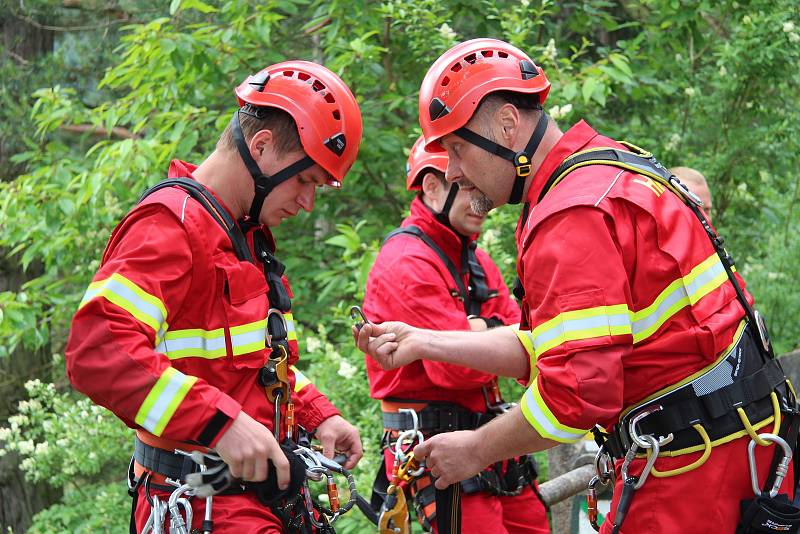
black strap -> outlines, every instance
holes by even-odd
[[[460,534],[461,530],[461,485],[457,483],[449,486],[443,490],[436,489],[436,512],[437,532],[440,534]]]
[[[147,189],[141,196],[138,202],[141,203],[145,198],[159,190],[169,187],[177,187],[183,190],[192,198],[202,205],[207,212],[227,234],[231,242],[237,257],[241,261],[253,261],[252,257],[243,232],[226,210],[204,185],[192,179],[183,177],[167,179],[162,181]]]
[[[437,405],[429,405],[417,412],[418,429],[426,433],[435,433],[459,430],[473,430],[493,419],[495,414],[470,411],[458,405],[446,403]],[[403,412],[383,412],[383,422],[386,429],[398,430],[402,431],[413,428],[413,419],[410,414]],[[411,403],[420,401],[407,401]]]
[[[516,177],[508,200],[508,204],[519,204],[522,200],[525,181],[532,172],[532,159],[547,129],[548,119],[546,113],[542,112],[529,140],[524,150],[515,152],[465,127],[458,128],[452,133],[471,143],[512,163],[515,167]]]
[[[411,235],[419,239],[435,252],[442,261],[456,284],[458,295],[462,300],[465,312],[469,316],[479,316],[483,302],[496,295],[496,291],[490,290],[486,282],[486,275],[484,270],[477,258],[476,253],[477,244],[474,242],[462,245],[464,273],[468,273],[469,286],[465,286],[463,281],[462,274],[452,261],[424,231],[416,226],[410,225],[398,228],[389,233],[384,240],[384,244],[394,237],[402,234]]]

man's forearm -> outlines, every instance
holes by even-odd
[[[448,331],[450,332],[425,330],[420,337],[420,344],[418,348],[420,355],[429,360],[451,363],[497,375],[517,378],[526,377],[530,371],[528,355],[518,340],[516,334],[509,328],[497,328],[480,332]]]
[[[543,438],[525,419],[519,406],[516,406],[510,411],[476,430],[476,441],[479,445],[477,451],[486,466],[506,459],[516,457],[550,448],[558,444],[558,442]]]

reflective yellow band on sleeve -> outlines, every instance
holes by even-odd
[[[667,286],[649,306],[634,313],[632,317],[632,330],[634,343],[641,342],[655,333],[663,324],[684,307],[695,304],[702,298],[721,286],[727,279],[727,274],[719,258],[715,253],[692,269],[688,275],[678,279]]]
[[[169,366],[157,380],[140,407],[135,417],[135,422],[156,436],[160,436],[182,401],[186,396],[193,384],[197,381],[196,377],[188,376]]]
[[[626,304],[610,305],[564,312],[534,328],[532,332],[533,343],[536,353],[540,355],[555,347],[570,341],[575,341],[600,337],[631,334],[630,312]]]
[[[538,388],[539,377],[537,377],[523,396],[520,403],[521,410],[525,418],[528,422],[542,437],[564,443],[572,443],[580,440],[589,431],[577,429],[561,424],[555,416],[547,406],[542,398]]]
[[[295,393],[299,392],[307,386],[313,384],[297,367],[293,365],[289,367],[291,368],[295,375],[295,382],[294,391]]]
[[[155,332],[156,343],[160,342],[167,327],[167,311],[163,302],[155,296],[145,291],[127,278],[115,272],[108,278],[90,284],[79,306],[79,310],[93,299],[101,297],[118,306],[132,315],[135,319],[148,326]]]

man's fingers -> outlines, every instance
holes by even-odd
[[[435,487],[440,490],[444,490],[445,489],[453,483],[446,478],[444,477],[440,477],[435,480]]]
[[[430,453],[431,441],[427,440],[422,443],[418,444],[413,450],[415,459],[420,460],[418,461],[423,461],[427,458]]]
[[[335,452],[335,436],[326,434],[319,437],[320,442],[322,446],[322,451],[324,456],[329,459],[333,459]]]
[[[289,485],[290,479],[290,466],[288,461],[282,450],[278,449],[276,454],[271,459],[274,465],[275,465],[278,482],[278,487],[282,490],[286,489]]]

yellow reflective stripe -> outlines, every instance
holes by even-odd
[[[521,400],[520,405],[523,415],[528,422],[542,437],[563,443],[571,443],[580,440],[589,431],[574,428],[560,423],[541,397],[538,384],[538,376],[533,384],[526,391]]]
[[[197,381],[196,377],[186,375],[169,366],[159,378],[146,397],[135,417],[135,422],[156,436],[160,436],[164,429],[192,386]]]
[[[727,279],[727,275],[719,257],[715,253],[692,269],[688,275],[674,281],[661,292],[651,305],[634,313],[632,319],[632,330],[634,343],[638,343],[649,337],[669,319],[684,307],[695,304],[702,298],[721,286]]]
[[[165,334],[164,339],[156,347],[156,351],[165,354],[170,360],[174,360],[189,357],[197,357],[207,359],[214,359],[223,357],[227,354],[224,327],[210,331],[199,329],[192,329],[169,331]]]
[[[292,313],[284,313],[283,316],[286,322],[287,334],[287,339],[290,341],[297,341],[297,335],[294,322]]]
[[[139,321],[148,326],[156,333],[156,343],[160,341],[167,326],[167,309],[160,299],[146,292],[130,280],[115,272],[109,278],[91,283],[88,288],[80,304],[79,309],[96,297],[102,297],[128,312]]]
[[[294,391],[295,393],[299,392],[307,386],[313,383],[299,370],[293,365],[289,367],[295,373],[295,382]]]
[[[532,334],[535,352],[540,355],[555,347],[567,342],[606,336],[631,334],[630,312],[626,304],[619,304],[610,306],[601,306],[562,313],[533,329]]]
[[[231,348],[234,356],[257,351],[266,348],[266,338],[267,318],[262,320],[230,328]]]
[[[510,327],[515,334],[528,355],[530,363],[530,374],[528,384],[532,383],[538,373],[536,365],[537,358],[534,346],[533,336],[531,332],[527,330],[520,330],[518,323],[515,328],[514,326]]]

